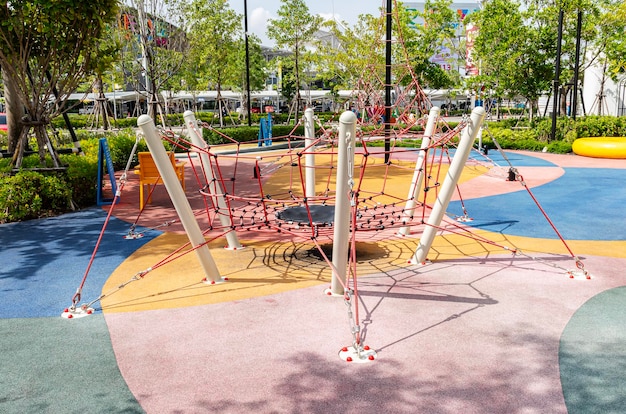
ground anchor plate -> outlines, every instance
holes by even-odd
[[[339,353],[339,357],[343,360],[347,362],[365,363],[374,361],[376,359],[377,355],[375,351],[367,346],[365,346],[360,350],[352,346],[348,347],[344,347]]]
[[[83,305],[75,308],[69,308],[65,309],[61,315],[61,317],[68,319],[73,319],[85,317],[94,314],[94,308],[87,307],[87,305]]]

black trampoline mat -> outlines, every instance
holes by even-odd
[[[280,220],[302,224],[325,225],[332,225],[334,221],[334,216],[335,206],[327,205],[303,205],[301,206],[297,206],[289,207],[277,213],[276,217]],[[310,222],[309,219],[309,211],[310,213]]]

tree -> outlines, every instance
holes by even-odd
[[[603,26],[606,30],[606,54],[608,62],[608,70],[611,77],[615,80],[626,72],[626,36],[623,35],[626,31],[626,3],[622,2],[617,2],[608,6],[606,12],[599,21],[607,23]]]
[[[261,91],[265,86],[265,82],[267,78],[267,62],[262,53],[260,40],[257,36],[249,34],[248,39],[248,64],[250,87],[250,91]],[[246,65],[245,38],[237,40],[235,48],[236,52],[234,68],[238,81],[233,85],[233,89],[241,92],[243,96],[242,116],[247,116],[247,109],[250,104],[247,100],[247,86]]]
[[[119,58],[119,53],[122,47],[118,27],[109,24],[105,29],[105,34],[102,39],[98,42],[97,48],[99,58],[94,61],[94,79],[92,83],[92,89],[97,93],[96,102],[94,109],[95,124],[98,124],[99,119],[102,119],[103,130],[107,130],[109,126],[108,100],[105,96],[105,86],[104,77],[114,77],[111,72]]]
[[[474,43],[474,51],[476,58],[480,63],[480,75],[472,80],[475,90],[485,89],[491,92],[496,98],[522,96],[529,102],[532,108],[536,107],[540,95],[549,88],[553,75],[555,48],[555,32],[536,20],[532,23],[533,12],[521,13],[519,3],[513,0],[493,0],[486,3],[480,11],[470,15],[469,19],[478,26],[479,34]]]
[[[0,62],[5,78],[13,87],[19,101],[27,113],[19,121],[18,128],[22,130],[17,143],[10,143],[9,147],[15,149],[11,164],[19,169],[26,147],[30,130],[34,130],[41,166],[45,164],[46,150],[50,153],[53,166],[60,167],[60,161],[45,130],[51,118],[62,112],[67,99],[87,74],[92,72],[99,53],[97,46],[100,37],[104,35],[106,26],[116,18],[117,0],[96,0],[87,2],[74,0],[18,0],[5,3],[0,12]]]
[[[603,0],[592,2],[585,0],[562,0],[556,3],[543,0],[531,0],[526,3],[526,9],[524,13],[528,27],[536,27],[540,29],[534,31],[536,37],[544,42],[553,44],[551,55],[545,57],[556,65],[556,51],[558,39],[558,14],[563,11],[563,23],[560,62],[560,74],[556,92],[553,84],[551,91],[552,97],[556,93],[560,103],[557,114],[567,115],[571,99],[577,99],[578,85],[574,85],[576,77],[582,79],[585,68],[597,59],[599,50],[591,47],[598,38],[599,31],[596,31],[595,26],[601,23],[597,18],[607,3]],[[576,65],[576,42],[579,11],[582,15],[581,40],[582,49],[580,52],[578,69]],[[554,66],[546,76],[555,79]],[[532,46],[528,51],[535,52]]]
[[[303,0],[281,0],[281,5],[278,10],[279,19],[270,19],[268,23],[267,35],[276,42],[276,46],[280,48],[285,48],[292,53],[294,71],[293,72],[296,86],[295,103],[295,118],[298,119],[301,102],[300,90],[304,76],[304,69],[302,59],[306,53],[306,45],[312,42],[315,32],[318,31],[322,21],[321,17],[311,15],[308,8]]]
[[[162,99],[159,92],[164,89],[170,80],[180,69],[186,56],[185,52],[188,46],[186,36],[182,28],[183,17],[180,11],[184,3],[180,0],[132,0],[133,8],[128,7],[123,12],[120,19],[125,35],[126,45],[122,51],[122,67],[137,92],[145,91],[148,101],[148,112],[155,120],[162,103]]]
[[[361,77],[371,54],[378,23],[378,19],[370,15],[360,15],[353,29],[345,22],[338,22],[334,20],[325,21],[322,25],[323,29],[327,30],[334,41],[330,42],[320,38],[315,44],[316,52],[313,58],[318,71],[318,77],[326,83],[332,83],[333,93],[343,89],[352,88]]]
[[[452,0],[426,0],[423,12],[416,11],[416,15],[421,18],[424,24],[417,24],[414,28],[410,27],[413,17],[408,11],[403,10],[399,11],[399,20],[402,24],[402,32],[410,59],[414,64],[419,83],[424,87],[434,89],[449,88],[460,82],[459,73],[451,70],[458,67],[458,60],[460,56],[464,56],[464,50],[462,42],[458,41],[456,28],[461,24],[459,15],[451,9]],[[431,60],[436,55],[443,57],[449,66],[448,71]]]
[[[616,82],[622,78],[626,72],[626,38],[624,34],[626,31],[626,4],[622,2],[609,2],[602,10],[598,17],[594,19],[595,25],[591,25],[591,29],[596,35],[594,41],[589,43],[596,53],[591,63],[595,64],[604,69],[600,79],[601,84],[597,97],[597,101],[592,106],[596,107],[598,115],[602,115],[605,108],[603,101],[605,93],[605,84],[609,78]]]
[[[197,66],[198,71],[196,75],[199,82],[217,91],[217,108],[221,127],[224,125],[223,114],[228,111],[221,93],[223,86],[236,84],[240,80],[238,71],[234,70],[237,59],[237,49],[241,44],[237,40],[241,38],[241,16],[231,9],[227,0],[192,0],[185,9],[185,15],[189,25],[189,37],[192,60]]]
[[[450,9],[450,0],[427,1],[424,13],[403,7],[402,3],[394,2],[392,16],[392,83],[413,89],[418,85],[429,88],[448,88],[460,82],[460,74],[451,70],[446,70],[438,63],[432,61],[433,56],[447,54],[451,69],[458,67],[457,59],[464,54],[456,36],[456,28],[459,23],[459,15]],[[357,84],[363,87],[368,84],[375,84],[385,78],[385,36],[386,24],[385,13],[378,16],[360,15],[353,29],[344,22],[326,21],[323,27],[331,33],[336,41],[332,43],[321,40],[316,44],[316,62],[319,76],[336,90],[350,88]]]
[[[536,108],[539,96],[551,90],[555,67],[559,11],[563,11],[564,15],[560,62],[562,69],[557,83],[564,86],[553,92],[560,94],[560,114],[567,114],[568,97],[575,97],[576,59],[577,16],[580,11],[583,18],[580,39],[581,47],[578,78],[582,79],[585,69],[597,59],[610,54],[618,59],[613,62],[619,62],[619,56],[624,57],[624,32],[626,24],[619,16],[624,6],[620,0],[602,0],[594,2],[586,0],[562,0],[556,3],[550,0],[528,0],[521,4],[512,0],[494,0],[484,3],[482,10],[468,17],[479,27],[479,35],[475,43],[474,51],[481,64],[481,75],[472,82],[493,89],[498,95],[523,96],[531,104],[531,108]]]
[[[19,141],[23,128],[19,121],[25,116],[24,106],[20,100],[19,95],[15,88],[13,81],[6,76],[6,71],[2,70],[4,89],[4,100],[7,119],[8,135],[8,153],[13,154]]]

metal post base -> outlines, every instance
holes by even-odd
[[[242,250],[246,248],[247,247],[242,245],[238,247],[236,247],[224,246],[224,249],[229,251],[233,251]]]
[[[407,263],[414,265],[426,266],[427,265],[432,264],[432,263],[428,258],[426,259],[422,262],[417,262],[415,259],[415,257],[412,257]]]
[[[325,289],[324,289],[323,293],[325,294],[323,295],[334,297],[345,297],[345,295],[344,293],[338,294],[333,292],[331,288],[330,287]]]
[[[224,277],[223,277],[216,281],[212,281],[207,278],[203,278],[202,282],[205,284],[214,285],[225,283],[227,280],[228,282],[228,278]]]

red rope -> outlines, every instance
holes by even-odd
[[[72,299],[72,306],[74,307],[81,299],[81,294],[88,275],[93,264],[97,253],[104,235],[106,228],[109,222],[114,208],[116,204],[120,197],[121,192],[124,186],[124,182],[122,182],[119,187],[116,193],[110,206],[106,217],[98,238],[83,276],[78,288],[75,294]]]
[[[530,189],[525,183],[522,176],[518,175],[520,181],[543,215],[565,247],[573,258],[577,257],[573,252],[552,221],[549,217],[547,213],[542,207]]]

